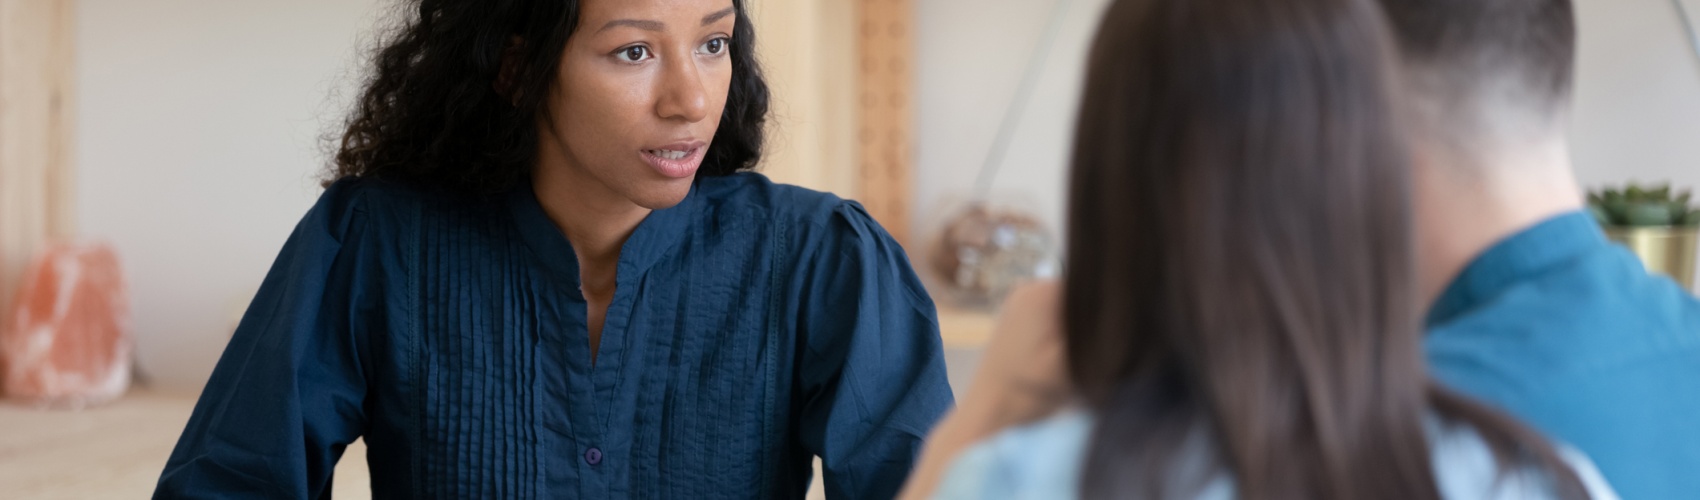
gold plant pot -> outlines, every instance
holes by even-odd
[[[1695,290],[1696,261],[1700,251],[1700,228],[1690,227],[1610,227],[1605,230],[1610,239],[1626,246],[1641,259],[1648,270],[1671,277],[1684,288],[1691,291]]]

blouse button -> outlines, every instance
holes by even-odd
[[[602,451],[599,448],[591,447],[584,454],[585,461],[590,465],[598,465],[602,461],[603,455]]]

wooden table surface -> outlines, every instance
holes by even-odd
[[[157,393],[137,390],[113,404],[78,411],[42,410],[6,402],[0,404],[0,498],[35,499],[147,499],[194,406],[193,395]],[[337,468],[333,489],[334,498],[371,498],[363,443],[357,442],[348,449]]]

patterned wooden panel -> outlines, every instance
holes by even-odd
[[[761,171],[775,181],[835,193],[846,198],[858,198],[859,175],[855,134],[857,122],[857,13],[859,0],[745,0],[745,4],[759,38],[757,52],[773,97],[771,104]]]
[[[858,146],[860,162],[859,197],[870,213],[900,241],[906,244],[910,239],[909,206],[912,194],[912,99],[915,80],[912,73],[914,8],[912,0],[860,0],[857,7],[860,24],[857,37],[860,61],[858,76],[860,122],[858,133]]]
[[[34,252],[50,239],[71,234],[71,150],[73,89],[75,4],[74,0],[0,0],[0,328],[4,328],[18,281]]]

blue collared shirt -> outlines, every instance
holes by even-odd
[[[1648,274],[1633,253],[1610,243],[1588,214],[1572,213],[1550,219],[1498,243],[1471,263],[1439,298],[1428,317],[1427,354],[1436,377],[1448,386],[1500,407],[1559,440],[1570,443],[1591,457],[1618,492],[1628,499],[1700,498],[1700,301],[1668,279]]]
[[[935,310],[899,245],[855,203],[746,174],[699,179],[682,204],[649,214],[621,248],[615,288],[594,364],[587,334],[587,308],[572,245],[543,212],[529,185],[493,198],[444,196],[373,180],[344,180],[332,186],[296,228],[231,340],[157,485],[159,498],[328,498],[334,464],[351,441],[366,440],[374,498],[660,498],[705,499],[803,498],[811,477],[811,456],[822,457],[828,498],[890,498],[903,483],[925,433],[951,404]]]

